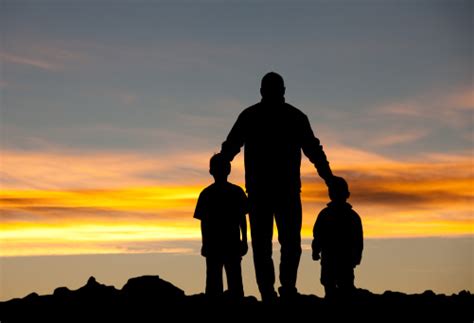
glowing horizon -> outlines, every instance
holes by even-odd
[[[0,256],[12,256],[69,254],[155,252],[157,247],[145,247],[161,241],[200,239],[199,223],[192,216],[199,192],[213,181],[207,172],[207,153],[178,154],[154,164],[139,154],[122,154],[54,152],[37,154],[9,150],[2,155],[3,174],[9,174],[9,182],[4,182],[0,196],[1,219],[0,238],[2,246]],[[335,174],[345,176],[349,182],[352,195],[349,201],[363,219],[365,238],[453,237],[473,235],[472,204],[472,166],[469,154],[427,156],[422,160],[396,161],[371,153],[343,147],[327,148]],[[302,165],[303,238],[310,238],[315,217],[328,201],[325,187],[310,163],[306,161]],[[197,174],[186,183],[186,178],[175,184],[175,179],[152,186],[150,180],[145,180],[139,175],[145,172],[160,171],[170,174],[192,166]],[[242,159],[240,155],[233,163],[233,171],[230,181],[242,184],[243,172]],[[43,175],[37,189],[32,189],[29,178],[37,178]],[[130,249],[126,246],[135,243],[143,244],[139,249]],[[49,165],[41,167],[35,169],[35,165]],[[70,188],[76,182],[76,188]]]

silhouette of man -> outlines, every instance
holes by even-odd
[[[273,219],[275,219],[278,231],[278,239],[281,247],[280,280],[281,285],[279,292],[281,297],[291,297],[297,295],[296,283],[301,251],[301,239],[302,211],[300,195],[301,183],[300,177],[301,149],[316,167],[320,176],[327,182],[331,179],[332,173],[320,142],[314,135],[307,116],[296,108],[284,102],[285,87],[283,79],[278,73],[270,72],[263,77],[260,90],[262,101],[246,109],[240,114],[221,149],[222,155],[230,161],[240,152],[241,147],[245,145],[245,170],[246,188],[249,198],[249,214],[256,279],[263,301],[273,301],[277,296],[274,287],[275,277],[272,253]]]

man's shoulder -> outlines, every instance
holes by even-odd
[[[285,102],[284,104],[287,109],[292,113],[299,116],[306,116],[306,114],[296,107],[290,104]]]
[[[282,106],[284,108],[278,107],[271,107],[272,109],[267,109],[270,107],[263,106],[263,102],[260,102],[246,108],[240,113],[239,118],[242,122],[247,122],[251,121],[260,120],[260,118],[266,118],[267,114],[273,111],[278,110],[281,112],[280,116],[288,121],[295,121],[299,124],[303,124],[307,118],[306,114],[297,108],[292,105],[285,102]]]
[[[250,106],[249,106],[242,111],[241,114],[249,114],[254,113],[261,110],[262,109],[264,104],[262,102],[258,102],[254,104]],[[295,114],[303,116],[307,115],[298,108],[284,101],[283,105],[287,110],[288,111]]]
[[[285,116],[288,120],[292,120],[298,124],[299,126],[304,127],[307,122],[308,118],[306,114],[299,109],[292,105],[287,103],[284,104],[285,108]]]
[[[259,111],[260,110],[258,110],[261,105],[261,102],[258,102],[244,109],[241,113],[241,115],[245,116],[246,115],[255,113]]]

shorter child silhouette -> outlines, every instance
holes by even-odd
[[[213,297],[223,294],[223,267],[227,277],[228,292],[230,296],[239,298],[244,296],[241,269],[241,257],[245,255],[248,250],[246,222],[247,206],[247,198],[245,192],[238,186],[228,182],[227,178],[231,170],[230,162],[223,158],[221,154],[215,154],[210,161],[210,173],[214,178],[214,183],[204,189],[200,195],[195,209],[194,218],[201,220],[202,246],[201,253],[206,259],[206,295]]]
[[[334,176],[328,185],[329,195],[331,201],[319,214],[313,228],[312,255],[313,260],[318,261],[321,257],[321,284],[324,286],[326,298],[330,299],[336,296],[345,297],[350,296],[354,289],[354,269],[361,261],[363,246],[363,231],[360,216],[353,210],[351,205],[346,202],[350,195],[347,183],[343,178]]]

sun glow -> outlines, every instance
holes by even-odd
[[[154,185],[140,174],[151,171],[152,163],[144,158],[126,156],[127,162],[117,162],[118,156],[49,156],[44,155],[20,156],[5,154],[3,160],[2,190],[0,194],[0,256],[100,253],[115,253],[152,252],[168,249],[160,246],[161,242],[200,238],[199,222],[191,218],[199,192],[211,181],[201,154],[187,158],[180,156],[160,163],[159,170],[169,175],[176,169],[196,167],[203,171],[188,183],[172,183],[161,180],[162,184]],[[473,234],[473,195],[472,165],[470,156],[431,156],[424,161],[404,162],[389,160],[376,155],[351,149],[334,149],[328,153],[335,158],[332,162],[334,172],[347,178],[350,185],[351,197],[349,201],[362,218],[366,238],[422,237],[433,236],[460,236]],[[302,169],[303,186],[302,193],[304,215],[302,233],[304,238],[311,238],[313,224],[318,213],[328,202],[327,191],[322,181],[318,178],[312,165],[304,161]],[[234,161],[231,181],[241,184],[243,170],[241,158]],[[23,160],[33,167],[16,166],[15,160]],[[32,178],[41,175],[41,179],[36,186],[30,185]],[[103,166],[104,173],[100,162],[106,160],[113,169]],[[91,164],[97,163],[95,168],[85,167],[86,159]],[[71,183],[77,180],[78,188],[71,189]],[[34,165],[47,165],[35,170]],[[108,189],[103,183],[113,183]],[[172,160],[184,161],[184,165]],[[103,178],[115,179],[109,182]]]

